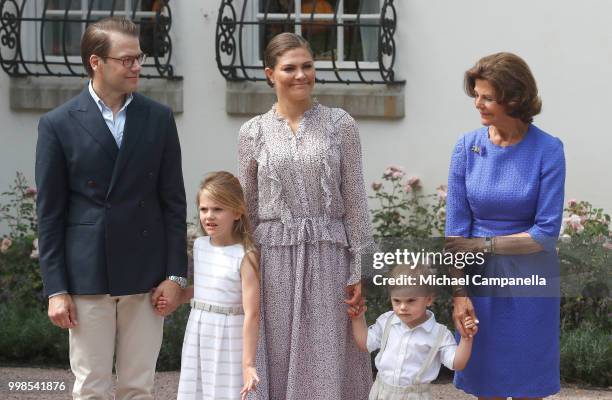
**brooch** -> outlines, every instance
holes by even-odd
[[[484,150],[486,149],[479,147],[481,146],[474,145],[471,147],[471,151],[479,155],[484,155]]]

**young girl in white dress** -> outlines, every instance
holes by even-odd
[[[259,380],[255,367],[255,361],[259,324],[259,298],[258,257],[249,234],[250,230],[243,193],[238,179],[228,172],[222,171],[208,174],[200,186],[197,198],[201,228],[206,235],[196,239],[193,246],[194,268],[194,285],[183,290],[181,302],[191,304],[191,310],[186,329],[182,352],[181,368],[177,400],[226,399],[245,399],[249,392],[254,391]],[[155,306],[162,309],[167,306],[167,299],[161,298]]]
[[[368,400],[432,400],[429,383],[437,377],[442,364],[452,370],[460,370],[464,369],[471,355],[473,337],[478,329],[475,321],[469,316],[465,318],[464,324],[470,335],[467,339],[462,337],[458,346],[448,327],[436,322],[432,312],[426,308],[432,304],[434,297],[434,288],[419,283],[420,277],[431,273],[427,266],[419,265],[413,267],[406,265],[398,265],[389,274],[390,281],[399,283],[389,287],[390,298],[393,310],[380,315],[375,323],[368,328],[364,316],[365,306],[352,306],[347,310],[352,320],[353,334],[358,346],[361,350],[371,352],[379,350],[375,360],[378,373]],[[416,282],[415,286],[405,283],[410,281]]]

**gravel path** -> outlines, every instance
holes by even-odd
[[[58,369],[24,368],[12,368],[0,368],[0,399],[5,400],[65,400],[71,398],[70,393],[73,381],[72,373],[68,370]],[[612,389],[588,390],[565,385],[560,393],[547,399],[554,400],[600,400],[612,400]],[[157,372],[155,385],[156,391],[156,399],[165,400],[175,399],[178,382],[178,372]],[[8,383],[17,381],[24,382],[63,382],[66,388],[64,391],[41,391],[21,392],[9,391]],[[435,384],[432,388],[433,398],[437,400],[466,400],[475,398],[457,390],[449,383]]]

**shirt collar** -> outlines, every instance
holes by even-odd
[[[303,117],[303,118],[307,118],[308,117],[312,114],[319,104],[317,100],[318,99],[313,98],[312,101],[311,106],[304,112]],[[271,110],[274,117],[278,120],[285,120],[285,118],[280,114],[277,111],[278,102],[275,102],[272,106]]]
[[[89,92],[92,97],[99,108],[103,108],[110,109],[97,94],[94,90],[92,80],[90,80],[88,86]],[[129,93],[126,97],[125,101],[119,112],[121,112],[130,104],[133,99],[133,93]]]
[[[431,332],[436,323],[435,316],[430,310],[425,310],[428,317],[424,322],[420,324],[413,328],[411,328],[407,325],[403,323],[399,317],[394,313],[393,313],[391,325],[402,325],[405,329],[410,330],[422,329],[429,333]]]

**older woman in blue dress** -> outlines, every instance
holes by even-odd
[[[535,273],[546,280],[546,287],[516,287],[500,291],[490,287],[456,287],[453,316],[458,332],[465,337],[467,333],[461,322],[467,314],[480,321],[479,334],[475,341],[471,360],[465,370],[455,375],[455,386],[482,399],[511,398],[515,399],[540,398],[559,392],[559,322],[558,263],[555,246],[562,220],[565,171],[564,155],[562,142],[532,124],[533,118],[542,109],[536,83],[527,64],[519,57],[510,53],[497,53],[483,58],[465,73],[465,90],[473,99],[483,127],[463,135],[455,146],[451,161],[448,186],[446,231],[448,251],[482,251],[494,254],[487,256],[485,264],[467,271],[472,277],[528,277]]]

